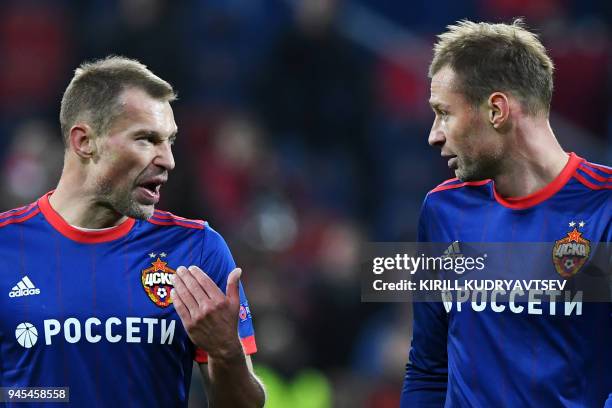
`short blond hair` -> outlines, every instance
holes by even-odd
[[[77,68],[73,77],[63,95],[60,112],[60,122],[65,144],[68,147],[68,140],[71,127],[79,120],[86,120],[93,130],[96,136],[101,135],[108,131],[114,120],[122,112],[119,105],[119,96],[126,89],[132,87],[141,89],[154,98],[170,102],[176,99],[176,94],[170,84],[154,74],[143,64],[136,60],[120,56],[108,56],[106,58],[84,63]]]
[[[459,80],[457,86],[469,102],[477,106],[486,100],[490,94],[497,91],[510,93],[519,99],[523,108],[528,114],[535,115],[543,113],[548,115],[552,98],[554,65],[537,35],[527,30],[522,19],[515,19],[512,24],[495,24],[463,20],[447,27],[448,31],[440,34],[434,48],[434,56],[429,68],[429,78],[447,65],[454,71]]]

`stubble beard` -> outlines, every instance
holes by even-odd
[[[477,158],[473,159],[467,158],[458,158],[458,167],[455,172],[456,177],[463,182],[478,181],[489,179],[493,179],[498,172],[501,164],[501,156],[495,153],[485,153],[487,154],[482,154]]]
[[[455,172],[456,177],[463,182],[478,181],[495,178],[502,166],[503,154],[503,150],[501,146],[490,142],[483,146],[482,143],[484,141],[483,136],[487,134],[488,127],[482,121],[478,114],[474,113],[471,122],[472,135],[479,135],[480,142],[476,139],[472,140],[468,148],[466,149],[467,153],[457,157],[457,168]],[[487,137],[494,137],[490,133]],[[473,153],[480,150],[480,153],[476,154]]]
[[[98,197],[110,208],[121,215],[140,220],[146,220],[153,216],[154,210],[154,205],[144,205],[137,202],[132,195],[134,189],[129,187],[120,189],[119,190],[106,182],[101,182],[98,187]]]

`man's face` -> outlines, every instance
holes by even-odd
[[[108,133],[97,137],[98,154],[93,164],[94,189],[97,201],[123,215],[140,219],[147,219],[153,215],[154,207],[160,199],[160,188],[167,180],[169,171],[173,169],[175,165],[171,149],[177,130],[170,103],[152,98],[140,89],[131,88],[124,91],[120,97],[122,112],[114,121]]]
[[[498,173],[501,162],[503,149],[502,141],[499,134],[493,130],[488,121],[488,108],[484,106],[479,108],[473,107],[458,90],[456,83],[457,79],[453,70],[448,66],[439,70],[432,78],[430,104],[436,116],[428,139],[429,145],[441,147],[441,156],[448,158],[448,165],[455,173],[456,177],[463,181],[474,181],[492,178]]]

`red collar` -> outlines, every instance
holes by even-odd
[[[42,213],[46,219],[59,233],[72,240],[82,243],[100,243],[112,241],[120,238],[126,235],[131,229],[135,223],[134,218],[129,218],[119,225],[102,231],[86,231],[80,230],[68,224],[52,207],[49,201],[49,196],[54,192],[52,191],[39,198],[38,205]]]
[[[517,210],[524,209],[534,206],[548,199],[558,192],[569,180],[576,171],[577,167],[585,160],[572,152],[569,155],[569,160],[558,176],[549,184],[540,190],[526,196],[520,197],[509,197],[505,198],[500,196],[495,189],[495,185],[493,182],[493,190],[494,196],[497,202],[506,207]]]

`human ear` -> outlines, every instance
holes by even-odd
[[[95,155],[96,149],[92,129],[87,124],[77,123],[70,129],[69,140],[69,146],[81,159],[90,159]]]
[[[489,121],[494,128],[498,129],[508,122],[507,121],[510,114],[510,109],[508,97],[503,93],[499,92],[495,92],[490,95],[488,99]]]

